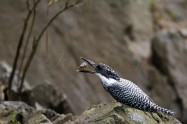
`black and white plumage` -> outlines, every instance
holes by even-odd
[[[115,71],[108,66],[104,64],[101,63],[97,64],[87,59],[82,57],[82,59],[93,67],[94,67],[95,71],[86,71],[87,72],[91,72],[89,73],[95,74],[100,78],[101,82],[101,83],[106,91],[110,93],[110,94],[115,100],[119,102],[123,105],[124,104],[137,109],[148,112],[157,112],[159,111],[165,113],[169,115],[174,115],[175,113],[171,111],[161,107],[154,103],[152,99],[141,90],[137,85],[130,81],[119,77],[115,72]],[[86,72],[85,71],[81,71],[84,72]]]

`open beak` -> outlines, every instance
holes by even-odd
[[[94,62],[83,57],[80,58],[82,59],[87,63],[93,67],[94,67],[95,69],[96,65]]]
[[[95,69],[97,65],[97,64],[92,61],[87,59],[83,57],[80,58],[85,61],[85,62],[80,65],[77,71],[81,72],[94,74],[95,73]],[[94,71],[90,69],[92,68],[89,67],[90,64],[93,69],[94,67]]]

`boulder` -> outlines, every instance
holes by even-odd
[[[101,124],[105,123],[110,124],[159,124],[181,124],[175,117],[162,114],[163,113],[152,113],[144,112],[127,106],[126,105],[124,109],[119,109],[115,107],[119,106],[119,103],[113,102],[114,103],[106,104],[101,104],[97,105],[90,109],[86,111],[75,119],[72,121],[64,123],[67,124],[74,124],[78,123],[91,124]]]
[[[60,113],[66,114],[69,113],[73,113],[73,111],[70,105],[66,95],[56,87],[52,84],[48,82],[43,82],[45,83],[42,83],[33,87],[32,92],[30,99],[32,106],[35,106],[37,108],[48,108],[52,109],[57,112]]]
[[[55,112],[51,110],[42,110],[38,111],[26,104],[22,102],[5,101],[0,103],[0,122],[3,123],[13,123],[36,124],[42,123],[43,124],[52,124],[51,120],[55,119],[56,118],[60,115]]]
[[[187,92],[187,82],[186,84],[187,76],[186,78],[187,72],[187,50],[186,46],[185,41],[178,30],[165,30],[158,32],[153,39],[152,44],[152,59],[153,63],[158,69],[163,74],[167,77],[169,85],[172,87],[173,91],[177,96],[175,100],[170,102],[175,103],[178,109],[177,111],[178,115],[183,122],[187,124],[187,120],[184,118],[187,118],[187,98],[186,100]]]
[[[8,85],[8,81],[12,71],[12,67],[8,64],[6,63],[8,62],[2,61],[0,63],[0,81],[7,89]],[[12,83],[12,89],[14,92],[18,92],[17,91],[19,84],[18,79],[20,82],[21,78],[19,74],[19,71],[16,70]],[[31,89],[31,87],[27,81],[25,81],[23,85],[23,90],[21,91],[26,91]]]
[[[130,38],[130,41],[149,41],[153,33],[152,19],[149,6],[150,0],[116,0],[118,1],[110,0],[106,1],[102,0],[92,0],[87,2],[82,6],[77,6],[60,15],[50,26],[49,33],[49,45],[46,44],[46,39],[42,38],[37,53],[32,62],[26,77],[32,86],[42,83],[41,79],[51,80],[56,83],[57,87],[67,94],[71,104],[76,103],[72,107],[76,114],[79,114],[92,105],[102,102],[109,102],[112,100],[98,83],[97,77],[93,79],[88,76],[84,76],[76,72],[76,67],[80,64],[79,59],[80,56],[84,56],[99,62],[102,62],[110,65],[117,70],[120,70],[120,74],[127,77],[135,77],[133,73],[127,72],[130,65],[135,57],[130,53],[126,45],[126,40]],[[23,22],[25,18],[27,11],[25,0],[13,1],[11,0],[1,1],[0,8],[0,28],[2,32],[0,35],[0,48],[1,50],[0,55],[2,60],[6,60],[7,62],[12,64],[15,56],[16,47],[23,27]],[[46,15],[47,7],[46,1],[42,1],[43,3],[39,4],[37,11],[37,16],[34,29],[33,36],[38,34],[52,15],[56,12],[58,6],[57,2],[54,6],[50,6],[50,16]],[[146,54],[142,52],[144,49],[148,50],[148,45],[140,43],[142,47],[137,51],[132,51],[138,54],[139,52],[142,57],[146,57],[149,55],[149,51]],[[26,57],[29,54],[33,44],[30,41]],[[138,48],[134,44],[130,46],[133,50]],[[46,45],[48,46],[47,51],[46,50]],[[21,57],[23,53],[21,49]],[[58,0],[61,2],[64,0]]]
[[[22,102],[15,102],[8,101],[4,102],[0,102],[0,122],[5,123],[16,122],[31,124],[39,123],[46,124],[101,124],[105,123],[110,124],[125,124],[123,123],[133,124],[182,124],[173,116],[165,115],[161,113],[151,113],[145,112],[132,108],[125,106],[124,110],[116,108],[120,104],[115,102],[107,104],[101,104],[93,106],[91,109],[87,110],[80,115],[75,117],[74,118],[71,114],[65,115],[61,115],[51,110],[46,109],[40,110],[36,110],[34,109]]]
[[[33,87],[32,88],[26,80],[24,83],[23,89],[20,95],[18,95],[17,89],[19,85],[18,83],[19,73],[20,72],[16,71],[13,81],[12,85],[11,96],[8,100],[14,100],[14,101],[19,99],[30,105],[39,109],[42,108],[50,108],[54,110],[59,113],[73,113],[73,112],[67,99],[67,96],[56,87],[48,82],[46,80],[45,82],[40,84]],[[0,101],[7,100],[5,97],[7,94],[6,90],[8,86],[8,80],[11,73],[12,69],[6,62],[1,62],[0,65]]]
[[[15,73],[12,83],[11,92],[10,90],[9,94],[10,92],[9,97],[8,99],[7,93],[9,77],[10,77],[12,71],[12,67],[5,62],[6,61],[1,61],[0,64],[0,100],[8,100],[6,99],[12,100],[16,100],[20,99],[24,101],[27,102],[28,102],[28,97],[30,93],[32,87],[30,85],[27,81],[24,81],[22,92],[20,95],[20,98],[19,97],[18,99],[19,95],[17,91],[19,86],[20,86],[19,81],[20,83],[21,78],[19,74],[19,71],[16,70]]]

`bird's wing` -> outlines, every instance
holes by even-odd
[[[127,80],[126,82],[112,84],[112,85],[108,87],[108,91],[114,99],[118,100],[117,101],[132,107],[139,108],[146,108],[151,101],[150,99],[138,86],[131,82]]]
[[[113,84],[108,87],[108,91],[112,96],[115,99],[119,102],[123,104],[125,104],[134,108],[139,109],[144,111],[153,112],[161,111],[162,112],[170,115],[174,115],[175,113],[171,111],[161,107],[154,103],[152,99],[147,95],[136,85],[130,81],[126,80],[122,80],[121,82],[117,82]]]

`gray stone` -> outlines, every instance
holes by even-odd
[[[34,107],[41,106],[38,108],[42,109],[42,107],[47,108],[53,109],[55,111],[59,113],[63,113],[64,114],[69,113],[73,113],[72,109],[70,105],[66,95],[62,92],[54,85],[46,81],[46,82],[40,84],[33,87],[32,92],[30,99],[31,103],[33,106],[36,105],[38,105]]]
[[[10,75],[12,71],[12,67],[5,62],[6,61],[1,61],[0,64],[0,81],[7,89],[8,85],[8,82]],[[21,79],[19,75],[19,73],[20,72],[16,71],[13,79],[12,85],[12,89],[14,92],[18,92],[17,91],[19,85],[18,78],[19,78]],[[23,91],[26,91],[31,89],[31,87],[27,81],[24,81],[23,88],[22,92]]]
[[[113,109],[120,104],[117,104],[119,103],[114,102],[109,104],[103,105],[105,104],[100,104],[86,111],[82,114],[76,118],[72,121],[67,122],[64,124],[80,124],[78,123],[85,124],[101,124],[105,123],[110,124],[159,124],[182,124],[174,117],[170,116],[161,114],[151,113],[144,112],[136,109],[131,108],[126,106],[123,110],[119,109]]]
[[[111,0],[107,1],[101,0],[88,0],[85,5],[76,7],[69,10],[61,15],[54,22],[50,27],[50,35],[48,51],[46,55],[46,41],[44,37],[40,43],[40,45],[36,55],[27,74],[27,79],[33,86],[42,83],[41,79],[51,80],[65,93],[69,96],[70,102],[71,104],[76,103],[76,105],[73,105],[73,109],[77,114],[80,113],[94,103],[107,102],[111,101],[111,99],[97,82],[97,78],[92,79],[88,76],[83,76],[75,71],[77,66],[80,64],[78,58],[81,56],[91,57],[95,60],[102,60],[99,62],[105,62],[110,64],[123,75],[128,77],[130,75],[125,68],[131,64],[133,55],[131,54],[126,46],[126,42],[125,37],[134,39],[140,41],[149,40],[153,32],[151,14],[149,10],[149,0],[116,0],[118,1]],[[15,54],[17,44],[23,25],[23,20],[26,14],[26,7],[25,0],[13,1],[11,0],[1,1],[0,10],[0,28],[2,32],[0,35],[0,40],[2,44],[0,48],[2,52],[0,52],[1,59],[6,61],[12,64]],[[46,14],[46,3],[44,0],[44,3],[40,4],[37,10],[38,13],[33,34],[37,35],[48,20],[49,18]],[[116,67],[124,65],[124,70],[122,71]],[[51,14],[54,13],[53,8],[56,6],[51,6]],[[28,49],[28,51],[32,49],[32,42]],[[147,57],[148,53],[142,55]],[[90,97],[94,95],[96,97]]]
[[[12,122],[16,123],[33,124],[40,124],[38,123],[47,124],[97,124],[101,124],[105,123],[110,124],[124,124],[122,123],[134,124],[182,124],[173,116],[171,116],[165,115],[161,113],[151,113],[145,112],[132,108],[125,106],[123,110],[121,109],[115,109],[116,107],[120,105],[120,104],[115,102],[108,104],[102,104],[96,105],[82,113],[81,115],[74,117],[70,114],[65,115],[61,115],[51,110],[47,109],[38,110],[34,109],[26,104],[22,102],[17,102],[8,101],[4,102],[0,102],[0,122],[3,123],[8,123]]]
[[[40,79],[52,80],[58,88],[68,95],[74,112],[77,114],[88,108],[93,104],[112,101],[112,98],[104,91],[97,78],[94,78],[90,76],[84,76],[76,72],[76,67],[80,64],[79,59],[80,56],[84,56],[94,60],[94,61],[106,63],[116,70],[122,77],[133,81],[145,91],[160,105],[167,108],[173,108],[169,106],[174,103],[171,101],[178,98],[168,82],[166,77],[161,74],[153,67],[149,61],[149,45],[142,43],[136,44],[136,41],[148,41],[152,35],[152,17],[149,6],[151,0],[107,0],[90,0],[83,6],[78,6],[67,11],[54,21],[49,30],[49,43],[46,51],[46,40],[44,37],[41,41],[37,53],[32,62],[26,77],[32,85],[43,83]],[[12,65],[15,54],[17,43],[19,39],[23,25],[23,19],[25,19],[26,11],[26,7],[25,0],[3,0],[0,5],[0,27],[1,31],[0,36],[0,51],[1,60],[5,60]],[[46,13],[46,0],[37,9],[38,12],[33,35],[37,35],[50,17]],[[159,2],[162,6],[175,5],[169,9],[180,14],[177,18],[180,20],[185,20],[185,16],[181,18],[186,11],[183,8],[175,9],[175,6],[179,7],[186,4],[181,4],[181,1],[176,0],[160,0]],[[54,13],[52,5],[50,9],[50,14]],[[32,49],[32,44],[31,42],[28,51]],[[174,108],[180,108],[177,103]],[[166,1],[167,1],[167,4],[162,4]],[[128,41],[133,43],[127,44]],[[162,10],[166,10],[164,6]],[[39,102],[37,105],[40,106]]]
[[[60,116],[60,115],[51,110],[45,109],[38,111],[26,104],[22,102],[4,101],[5,102],[0,102],[0,122],[3,123],[16,123],[33,124],[40,124],[38,123],[47,124],[52,124],[52,122],[51,122],[56,116],[56,118]]]
[[[174,102],[177,104],[178,104],[178,110],[177,112],[180,116],[182,121],[183,120],[186,124],[187,122],[187,120],[183,119],[187,116],[186,112],[187,110],[187,98],[186,100],[187,92],[187,82],[186,84],[187,76],[186,78],[187,72],[187,50],[184,39],[183,38],[177,30],[165,30],[160,32],[154,37],[152,45],[153,55],[153,59],[152,57],[153,62],[158,69],[165,75],[166,75],[170,84],[171,87],[172,85],[173,91],[177,96]]]

